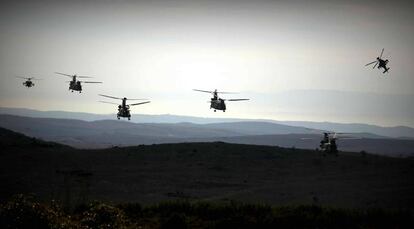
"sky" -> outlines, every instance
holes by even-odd
[[[56,110],[99,113],[116,113],[116,106],[97,102],[101,100],[115,102],[97,95],[104,94],[120,97],[150,99],[151,103],[132,108],[132,113],[151,114],[170,114],[208,117],[341,122],[346,123],[365,123],[386,126],[406,125],[414,128],[414,70],[413,66],[414,42],[414,3],[405,1],[220,1],[110,1],[2,1],[0,9],[0,107],[23,107],[41,110]],[[221,96],[225,98],[250,98],[244,102],[227,102],[227,112],[212,112],[207,102],[211,96],[191,89],[228,91],[240,93]],[[68,92],[68,79],[53,72],[91,76],[104,84],[84,84],[82,94]],[[384,75],[381,70],[363,66],[375,59],[380,53],[385,48],[384,57],[389,59],[390,72]],[[40,77],[34,88],[24,88],[16,75]]]

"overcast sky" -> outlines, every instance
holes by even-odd
[[[115,113],[116,107],[96,101],[111,99],[99,98],[98,93],[122,97],[152,99],[150,104],[133,107],[132,113],[190,115],[207,117],[266,118],[278,120],[294,120],[368,123],[388,126],[401,125],[414,126],[414,68],[413,64],[414,46],[414,4],[400,1],[194,1],[18,1],[2,2],[0,12],[0,107],[24,107],[42,110],[58,110],[103,113]],[[238,95],[223,95],[224,98],[251,98],[246,102],[229,102],[226,113],[209,111],[209,94],[193,92],[193,88],[208,90],[237,91]],[[82,94],[68,92],[68,78],[54,74],[55,70],[69,74],[90,75],[104,84],[85,85]],[[389,59],[390,73],[384,74],[379,70],[363,66],[378,56],[385,47],[384,57]],[[34,88],[25,89],[15,75],[33,76],[41,78]]]

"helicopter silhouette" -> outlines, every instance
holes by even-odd
[[[84,76],[78,76],[75,74],[76,75],[71,75],[63,73],[56,72],[54,73],[59,74],[65,76],[71,77],[72,79],[72,80],[67,82],[71,83],[69,85],[69,90],[71,90],[71,92],[75,91],[79,91],[80,94],[82,91],[82,87],[81,83],[101,83],[103,82],[91,81],[80,81],[76,79],[79,78],[92,78],[94,77]]]
[[[390,68],[385,65],[387,65],[389,61],[388,59],[384,60],[383,61],[382,57],[384,50],[384,48],[383,48],[379,57],[376,58],[376,60],[365,65],[366,66],[376,63],[375,64],[373,67],[373,70],[378,64],[378,69],[382,68],[384,69],[383,73],[384,73],[388,72]]]
[[[30,87],[34,87],[36,85],[31,81],[34,80],[40,80],[42,79],[38,79],[34,77],[26,77],[16,76],[16,78],[19,78],[27,80],[22,83],[25,87],[30,88]]]
[[[150,101],[143,102],[139,103],[130,104],[126,104],[127,100],[128,100],[126,97],[122,98],[111,96],[100,94],[98,95],[101,96],[113,99],[117,99],[122,100],[122,104],[119,105],[119,104],[111,102],[103,101],[98,101],[100,102],[109,104],[113,104],[118,105],[118,110],[117,117],[118,121],[121,117],[125,118],[128,118],[129,121],[131,117],[130,110],[130,106],[140,105],[148,103],[150,103]],[[128,99],[130,100],[148,100],[146,99]]]
[[[324,131],[322,140],[320,142],[320,148],[323,153],[332,154],[336,155],[336,157],[338,153],[338,149],[337,140],[340,139],[347,140],[356,139],[360,139],[362,138],[353,136],[352,137],[353,133],[345,133],[329,132],[325,132]]]
[[[226,106],[225,101],[241,101],[250,100],[248,99],[223,99],[218,97],[218,93],[225,94],[235,94],[237,93],[229,92],[218,92],[216,88],[214,91],[210,91],[195,89],[192,90],[202,92],[208,93],[212,93],[213,94],[213,98],[209,101],[210,103],[210,109],[214,108],[214,112],[216,112],[216,110],[222,110],[224,113],[226,109]]]
[[[324,132],[323,134],[323,138],[320,142],[320,148],[322,152],[336,155],[338,152],[336,141],[337,139],[337,133],[328,132]]]

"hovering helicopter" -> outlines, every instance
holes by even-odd
[[[388,59],[384,60],[383,61],[382,57],[384,50],[384,48],[383,48],[379,57],[377,57],[375,61],[372,62],[365,65],[366,66],[376,63],[375,64],[373,67],[373,70],[378,64],[378,69],[382,68],[384,69],[383,73],[389,72],[388,71],[390,68],[385,65],[387,65],[389,61]]]
[[[360,139],[362,138],[355,136],[357,137],[349,136],[345,136],[343,135],[348,135],[350,134],[355,135],[355,133],[345,133],[327,132],[322,133],[324,134],[323,138],[320,142],[320,148],[322,152],[327,153],[333,154],[337,155],[338,151],[338,147],[337,143],[336,143],[338,139],[348,140],[353,139]]]
[[[69,85],[69,90],[71,90],[71,92],[75,91],[79,91],[80,94],[82,90],[81,82],[82,83],[101,83],[103,82],[91,81],[80,81],[76,79],[79,78],[94,78],[92,77],[86,76],[82,76],[72,75],[56,72],[54,73],[62,75],[67,76],[72,78],[72,80],[67,82],[71,83]]]
[[[31,81],[34,80],[40,80],[42,79],[37,79],[33,77],[26,77],[16,76],[16,78],[19,78],[27,80],[21,84],[25,85],[24,86],[29,88],[35,86],[35,84]]]
[[[105,103],[118,105],[118,109],[117,118],[119,121],[120,117],[127,118],[128,118],[129,121],[131,116],[130,113],[130,109],[129,111],[130,106],[140,105],[148,103],[150,103],[150,101],[143,102],[139,103],[130,104],[126,104],[127,98],[120,98],[106,95],[100,94],[98,95],[101,96],[113,99],[117,99],[122,100],[122,104],[120,106],[119,104],[105,101],[98,101],[104,103]],[[148,100],[146,99],[128,99],[130,100]]]
[[[336,141],[337,139],[337,134],[335,133],[329,132],[325,132],[323,138],[320,142],[320,148],[322,152],[327,153],[331,153],[336,155],[338,153]]]
[[[203,90],[193,89],[195,91],[203,92],[207,93],[211,93],[213,94],[213,98],[211,98],[210,105],[210,109],[214,108],[214,112],[216,112],[216,110],[222,110],[224,113],[226,109],[226,106],[225,101],[241,101],[250,100],[248,99],[223,99],[218,97],[218,93],[227,94],[234,94],[236,93],[228,92],[218,92],[216,88],[214,91],[207,91]]]

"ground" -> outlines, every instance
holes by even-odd
[[[312,204],[350,208],[370,208],[374,207],[398,209],[402,208],[411,209],[414,203],[414,160],[410,159],[384,157],[361,153],[352,153],[340,152],[338,156],[324,155],[317,151],[280,148],[276,147],[218,143],[194,143],[168,144],[96,150],[79,150],[52,143],[48,143],[18,135],[3,134],[1,142],[2,150],[0,154],[0,197],[3,202],[18,193],[34,194],[41,200],[58,200],[65,206],[70,207],[94,200],[115,203],[130,203],[153,204],[162,201],[176,200],[224,202],[237,201],[248,203],[263,203],[273,205],[287,205]]]

